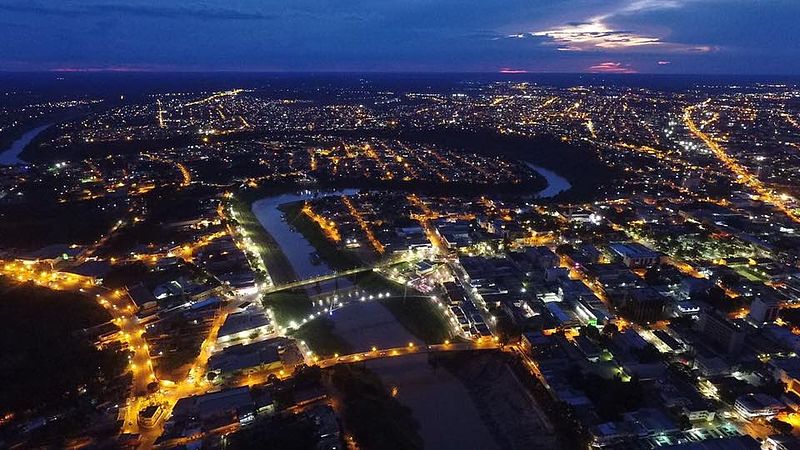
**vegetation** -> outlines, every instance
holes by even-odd
[[[303,206],[303,202],[294,202],[279,207],[286,215],[288,223],[295,227],[309,242],[314,248],[322,259],[334,270],[341,271],[361,266],[363,262],[352,252],[338,248],[335,244],[328,240],[316,223],[307,216],[301,212]]]
[[[794,327],[800,327],[800,308],[784,308],[780,310],[779,317]]]
[[[425,131],[416,129],[403,130],[400,134],[402,139],[436,143],[445,146],[485,154],[501,155],[526,161],[554,170],[569,180],[573,188],[556,197],[561,200],[586,199],[595,197],[603,190],[599,189],[613,180],[617,174],[602,162],[594,149],[585,144],[571,141],[567,142],[558,137],[545,135],[532,137],[499,134],[493,129],[469,131],[445,128]],[[543,178],[539,183],[531,183],[526,187],[531,194],[537,192],[545,186]],[[513,192],[520,193],[520,186],[515,186]]]
[[[392,296],[413,295],[418,293],[412,288],[405,288],[402,284],[394,282],[377,273],[370,271],[353,275],[349,277],[351,281],[369,293],[374,294],[387,293]]]
[[[699,293],[692,296],[692,301],[701,301],[709,304],[716,309],[724,313],[730,313],[738,310],[747,305],[743,298],[739,297],[732,298],[727,296],[724,290],[715,285],[710,288],[707,292]]]
[[[566,403],[558,401],[548,392],[547,388],[532,375],[527,367],[520,358],[504,353],[498,352],[499,357],[503,358],[522,385],[535,400],[539,407],[550,420],[555,430],[561,448],[568,449],[589,448],[590,436],[588,432],[583,426],[580,420]],[[448,355],[447,359],[442,359],[443,365],[450,370],[454,370],[455,362],[447,360],[460,357],[468,360],[469,356],[472,352],[460,352],[455,357]]]
[[[30,198],[24,203],[3,204],[0,208],[0,243],[3,247],[36,249],[50,244],[61,243],[89,244],[95,241],[110,229],[114,222],[122,215],[122,211],[109,206],[105,200],[89,200],[80,202],[60,203],[54,201],[52,191],[47,191],[46,198],[38,199]],[[29,197],[37,197],[34,193]]]
[[[292,321],[299,322],[313,312],[313,304],[303,289],[296,289],[294,290],[282,291],[266,294],[262,301],[264,306],[271,309],[278,324],[285,327]]]
[[[642,407],[644,397],[642,385],[636,377],[627,382],[623,381],[618,377],[607,379],[593,373],[583,373],[578,367],[568,373],[568,381],[571,386],[584,392],[596,407],[597,412],[602,419],[609,421],[620,420],[622,414]]]
[[[405,299],[396,297],[380,300],[380,303],[388,309],[398,321],[402,325],[415,336],[427,344],[440,344],[451,337],[449,326],[442,312],[437,308],[433,302],[426,297],[410,297]]]
[[[293,335],[296,339],[303,340],[313,352],[323,358],[331,357],[335,354],[347,354],[351,353],[352,349],[348,342],[335,333],[335,322],[324,316],[308,322],[295,331]]]
[[[257,247],[271,278],[277,284],[290,282],[296,280],[296,275],[290,263],[276,242],[265,230],[251,209],[251,202],[248,200],[249,196],[245,196],[241,199],[235,197],[230,201],[236,214],[236,224],[240,225]]]
[[[411,411],[390,395],[378,376],[362,366],[348,365],[338,365],[333,368],[332,381],[343,397],[343,414],[347,430],[351,431],[360,448],[367,450],[410,450],[423,448],[423,441],[418,433],[419,425],[413,417]]]
[[[130,263],[125,263],[112,266],[108,273],[103,277],[103,285],[111,289],[119,289],[135,285],[146,277],[150,271],[146,264],[140,261]]]
[[[83,329],[107,322],[111,318],[97,303],[81,295],[42,288],[27,284],[18,285],[0,278],[0,315],[4,320],[4,326],[0,328],[0,346],[3,350],[3,356],[0,361],[0,404],[5,409],[16,411],[52,406],[76,405],[84,395],[88,398],[102,398],[102,393],[108,382],[123,372],[126,362],[122,353],[98,350],[87,336],[82,335]]]
[[[230,435],[227,447],[233,450],[308,450],[315,449],[318,440],[314,422],[307,416],[292,414],[290,415],[279,415],[273,418],[268,418],[253,425]]]

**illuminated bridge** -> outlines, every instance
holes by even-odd
[[[331,280],[342,277],[375,270],[378,266],[367,266],[334,272],[327,274],[288,283],[267,287],[264,291],[264,293],[271,293],[293,289],[322,282]]]
[[[317,361],[313,363],[323,368],[334,366],[340,364],[347,364],[365,361],[419,354],[461,351],[486,350],[495,350],[503,347],[496,339],[484,339],[483,340],[472,342],[445,343],[430,345],[415,345],[410,343],[408,346],[385,349],[374,349],[369,351],[339,356]]]
[[[373,265],[349,269],[341,271],[335,271],[331,273],[292,282],[267,287],[263,292],[267,294],[292,289],[323,282],[360,273],[372,271],[382,268],[392,266],[406,261],[404,259],[393,258]]]

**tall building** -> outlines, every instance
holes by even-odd
[[[649,288],[632,289],[625,298],[624,304],[621,308],[623,315],[631,321],[640,323],[657,321],[663,318],[666,304],[665,298],[654,289]]]
[[[780,308],[780,302],[776,297],[769,295],[758,295],[753,301],[750,308],[749,317],[758,325],[774,322],[778,316]]]
[[[747,323],[740,319],[730,319],[715,311],[706,311],[700,315],[699,329],[701,333],[707,337],[721,349],[729,354],[733,354],[737,353],[742,349],[747,331]]]

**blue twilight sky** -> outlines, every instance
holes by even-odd
[[[800,74],[800,0],[231,0],[0,0],[0,70],[241,70],[264,71],[470,71],[591,72]]]

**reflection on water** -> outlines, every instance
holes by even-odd
[[[296,275],[301,279],[327,274],[334,271],[324,262],[314,258],[315,248],[304,238],[302,234],[294,229],[289,222],[295,218],[285,217],[278,207],[283,204],[335,195],[353,195],[359,192],[356,188],[337,191],[304,191],[299,193],[283,194],[259,200],[253,203],[252,210],[265,230],[271,235],[289,261]]]
[[[565,178],[555,172],[533,164],[526,162],[526,165],[543,177],[544,177],[548,184],[547,187],[540,191],[537,195],[538,198],[551,198],[571,188],[571,183]]]

